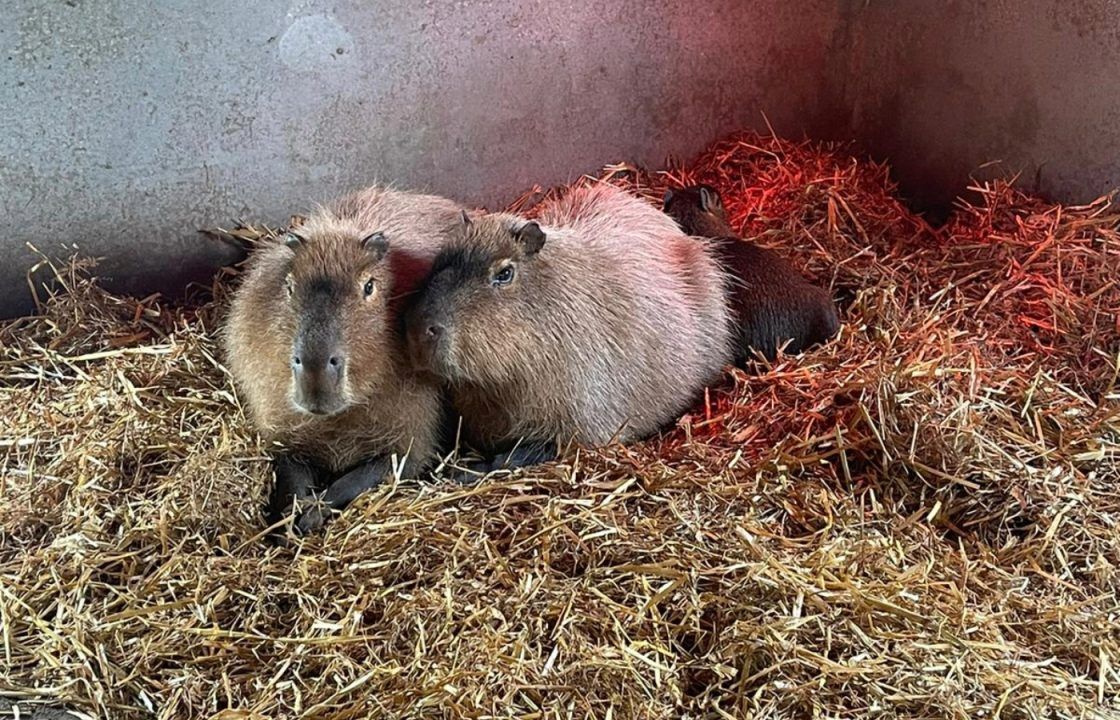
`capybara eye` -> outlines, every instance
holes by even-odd
[[[494,274],[492,281],[493,286],[505,286],[512,282],[515,274],[515,269],[513,265],[507,265]]]
[[[368,298],[372,295],[375,289],[375,284],[373,278],[367,280],[365,284],[363,289],[364,297]]]

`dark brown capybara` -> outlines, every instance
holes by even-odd
[[[713,243],[718,257],[730,276],[729,302],[738,330],[736,361],[742,363],[756,351],[772,362],[780,347],[788,354],[796,354],[828,340],[836,334],[840,325],[836,307],[826,290],[810,283],[788,262],[772,251],[757,246],[735,235],[718,192],[706,184],[666,190],[662,207],[687,234],[707,238]]]

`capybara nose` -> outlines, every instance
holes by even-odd
[[[291,365],[293,372],[297,377],[308,376],[324,376],[333,383],[337,383],[341,379],[345,366],[345,356],[341,354],[332,354],[325,359],[311,355],[297,353],[291,357]]]
[[[422,317],[415,317],[409,327],[408,338],[408,349],[411,361],[415,367],[422,369],[430,369],[434,358],[445,337],[445,327],[438,322]]]
[[[332,415],[345,407],[344,394],[344,372],[346,364],[345,355],[339,352],[326,353],[304,352],[297,351],[291,358],[291,364],[294,382],[293,399],[296,405],[306,412],[317,415]]]

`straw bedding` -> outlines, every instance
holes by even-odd
[[[690,167],[654,176],[626,167],[607,168],[605,178],[657,197],[669,182],[704,181],[719,187],[738,228],[784,254],[842,299],[844,328],[837,340],[799,358],[729,374],[671,433],[634,446],[570,452],[563,462],[470,486],[393,484],[365,497],[320,535],[289,548],[271,548],[259,539],[269,466],[221,366],[215,341],[231,279],[216,280],[213,300],[186,307],[104,293],[81,261],[58,270],[66,290],[45,302],[41,316],[0,326],[0,694],[12,700],[53,701],[94,717],[224,718],[365,717],[830,718],[1115,717],[1120,711],[1120,386],[1120,213],[1107,198],[1084,207],[1063,207],[1024,195],[1005,182],[984,185],[936,230],[899,204],[885,168],[833,147],[744,135],[720,142]]]

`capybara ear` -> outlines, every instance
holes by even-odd
[[[298,235],[291,231],[287,231],[284,236],[284,242],[287,247],[293,250],[297,250],[303,243],[303,239]]]
[[[387,239],[382,231],[377,231],[366,236],[360,242],[361,247],[372,256],[375,261],[382,259],[388,250],[389,244]]]
[[[534,255],[539,252],[545,243],[546,235],[537,222],[531,221],[525,224],[517,231],[516,236],[523,247],[526,255]]]
[[[722,201],[718,192],[709,186],[705,185],[701,185],[699,189],[700,192],[701,206],[704,211],[709,211],[722,208]]]
[[[673,189],[666,189],[663,198],[663,202],[662,207],[663,211],[668,210],[669,205],[674,195]]]

